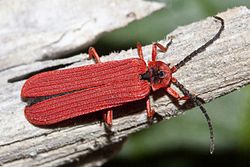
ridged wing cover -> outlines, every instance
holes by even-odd
[[[125,59],[127,60],[114,61],[90,65],[86,66],[63,70],[54,71],[42,73],[30,78],[25,84],[22,90],[21,97],[31,97],[46,96],[65,93],[68,92],[73,92],[63,95],[54,97],[32,105],[25,108],[25,117],[32,123],[38,125],[47,125],[55,123],[78,116],[97,111],[111,108],[122,105],[128,102],[139,100],[144,98],[150,93],[150,86],[148,82],[140,79],[140,75],[146,72],[147,68],[145,62],[140,59]]]

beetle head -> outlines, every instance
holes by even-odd
[[[149,61],[148,64],[148,69],[150,81],[153,92],[154,91],[159,90],[157,89],[168,87],[171,81],[172,75],[171,68],[170,70],[169,64],[165,64],[164,62],[160,61]]]

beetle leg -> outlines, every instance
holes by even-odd
[[[153,108],[152,110],[150,103],[150,99],[148,98],[147,97],[146,105],[147,117],[149,122],[152,122],[155,112]]]
[[[103,114],[103,119],[107,126],[108,124],[108,127],[111,127],[112,126],[113,114],[113,110],[107,110],[109,111],[105,111]]]
[[[101,63],[100,58],[98,54],[94,48],[92,47],[91,46],[88,50],[89,58],[90,60],[93,56],[96,62],[97,63]]]
[[[139,58],[143,60],[144,60],[142,49],[142,46],[140,42],[138,42],[137,45],[137,49]]]
[[[171,72],[174,73],[178,70],[177,69],[174,65],[171,69]]]
[[[189,96],[185,94],[183,95],[185,96],[180,97],[180,95],[174,90],[170,87],[167,87],[165,90],[173,97],[177,99],[178,100],[186,100],[190,99],[190,96]],[[172,83],[176,83],[177,81],[177,79],[173,77],[172,76],[171,81]]]
[[[182,91],[184,95],[185,95],[189,96],[191,100],[192,100],[195,105],[199,106],[200,109],[205,117],[206,118],[210,133],[210,153],[212,154],[214,150],[214,139],[215,141],[214,137],[213,126],[210,118],[208,114],[207,113],[206,109],[203,107],[202,103],[203,99],[202,102],[197,96],[190,93],[189,90],[188,90],[180,83],[174,78],[172,78],[172,83]]]
[[[172,36],[168,38],[171,40],[165,45],[167,46],[163,46],[162,44],[155,42],[157,43],[153,43],[152,48],[152,61],[156,61],[157,52],[157,48],[161,49],[160,50],[160,51],[165,52],[167,52],[168,48],[172,43],[173,36],[172,38]]]
[[[185,95],[181,97],[175,90],[170,87],[168,87],[165,89],[168,93],[169,94],[173,97],[178,100],[188,100],[190,97],[186,95]]]

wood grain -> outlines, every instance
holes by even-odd
[[[0,163],[9,166],[54,166],[79,162],[86,166],[93,166],[100,165],[117,152],[128,135],[148,127],[146,115],[143,101],[135,103],[116,109],[113,125],[113,135],[109,135],[100,124],[98,114],[92,117],[85,118],[82,117],[78,119],[56,127],[44,128],[36,127],[28,123],[24,117],[23,110],[25,103],[20,100],[20,91],[25,79],[32,74],[48,69],[67,68],[94,63],[92,60],[87,60],[87,54],[82,54],[67,59],[53,60],[32,63],[28,65],[23,65],[0,72],[1,76],[0,89],[0,135]],[[217,41],[175,73],[175,77],[192,92],[196,93],[207,102],[236,90],[250,83],[250,10],[245,7],[238,7],[219,14],[217,14],[225,20],[225,29]],[[218,31],[220,24],[210,17],[202,21],[178,28],[169,35],[175,36],[173,43],[167,53],[160,53],[158,59],[173,64],[177,63],[187,55],[210,39]],[[152,97],[153,108],[166,119],[176,116],[179,110],[164,92],[157,92]],[[137,57],[137,51],[132,49],[101,57],[101,61],[108,61],[133,57]],[[151,54],[151,45],[143,47],[146,60],[149,59]],[[160,43],[164,44],[167,42],[164,38]]]
[[[60,57],[68,56],[87,47],[95,41],[105,33],[109,32],[115,29],[123,27],[127,25],[131,22],[144,17],[164,7],[164,3],[150,2],[139,0],[126,0],[121,1],[113,0],[79,0],[75,1],[65,0],[45,0],[41,1],[31,0],[1,0],[0,5],[0,71],[17,65],[30,63],[35,61],[53,59]]]

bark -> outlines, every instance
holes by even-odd
[[[85,117],[80,117],[63,124],[48,128],[42,128],[36,127],[28,123],[24,116],[23,111],[25,104],[20,98],[20,91],[23,84],[28,77],[36,73],[46,70],[66,68],[85,65],[94,63],[93,60],[87,60],[87,54],[82,54],[70,58],[37,62],[26,65],[19,66],[0,72],[2,77],[0,84],[0,110],[1,114],[0,123],[0,163],[9,166],[54,166],[72,163],[78,163],[88,166],[99,166],[117,152],[128,135],[148,127],[144,101],[135,102],[121,107],[116,110],[112,128],[113,134],[107,133],[104,128],[99,122],[100,113]],[[176,72],[174,75],[185,87],[202,98],[207,102],[236,90],[250,83],[250,10],[245,7],[238,7],[219,14],[217,14],[225,20],[225,29],[218,40]],[[174,65],[214,36],[220,27],[220,23],[209,17],[210,18],[178,28],[170,34],[175,37],[167,53],[159,53],[158,60],[170,63]],[[170,119],[178,114],[180,110],[166,94],[163,90],[151,95],[154,109],[165,119]],[[103,62],[108,61],[136,57],[138,52],[134,49],[117,53],[113,53],[107,56],[100,57]],[[150,59],[151,51],[151,45],[143,47],[145,59]],[[167,40],[164,39],[159,43],[166,44]]]

